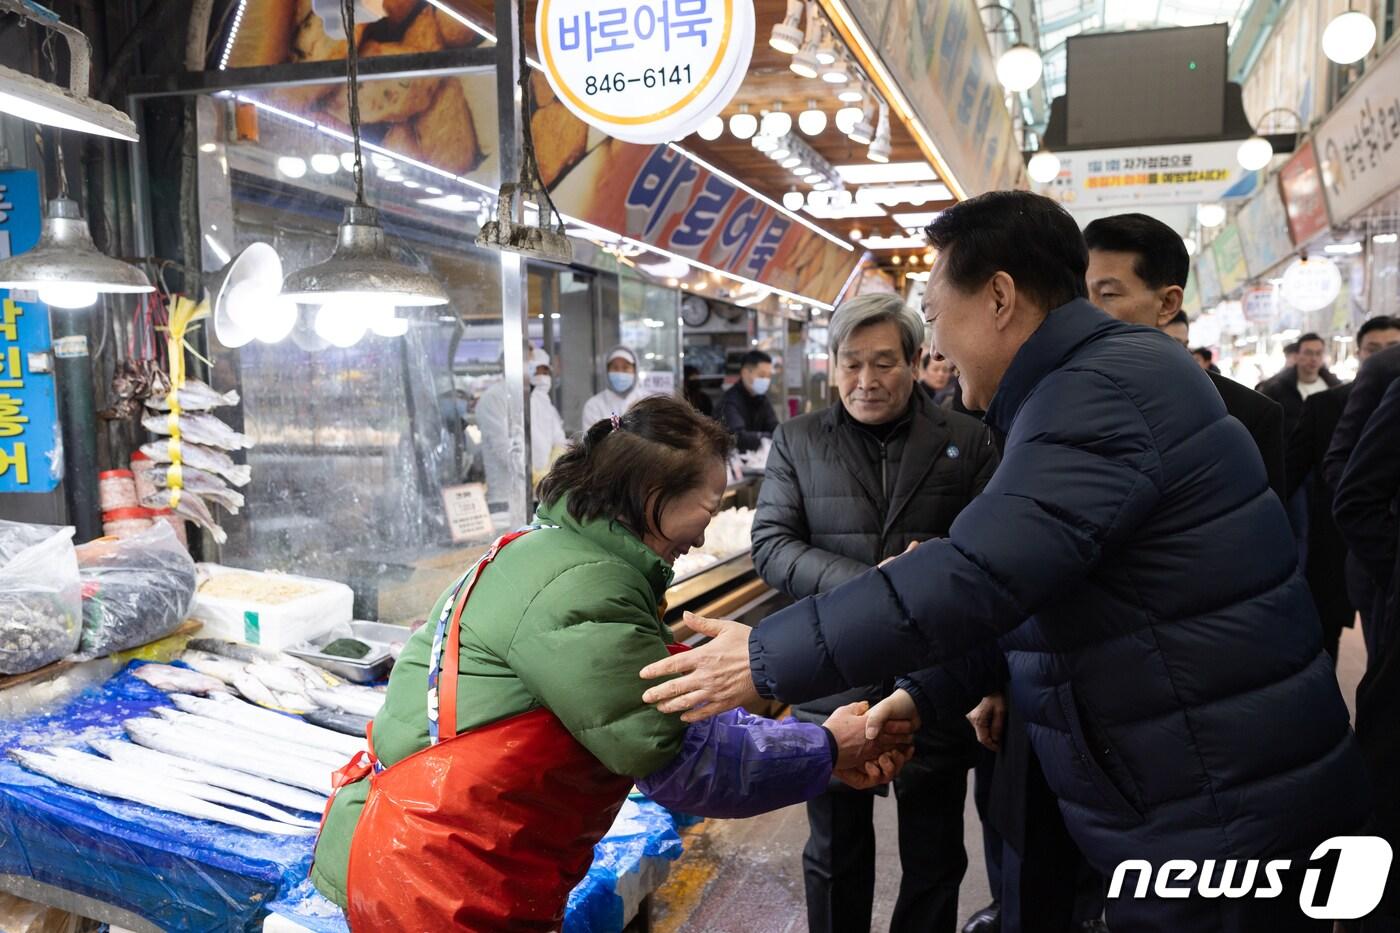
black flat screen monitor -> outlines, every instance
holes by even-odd
[[[1228,27],[1225,23],[1202,26],[1081,35],[1068,38],[1066,88],[1068,148],[1112,147],[1220,137],[1224,130]]]

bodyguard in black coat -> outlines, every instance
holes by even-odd
[[[1218,885],[1223,860],[1289,859],[1282,897],[1217,899],[1174,879],[1122,889],[1108,901],[1107,925],[1122,931],[1308,931],[1331,926],[1302,913],[1297,892],[1313,850],[1331,837],[1358,833],[1369,815],[1369,789],[1341,695],[1297,561],[1282,504],[1268,487],[1258,450],[1193,360],[1158,332],[1117,322],[1084,300],[1087,251],[1071,217],[1054,201],[1025,192],[992,192],[945,209],[926,232],[939,255],[924,300],[936,350],[959,366],[969,407],[987,406],[987,423],[1007,436],[1003,459],[987,489],[958,517],[947,540],[931,542],[826,594],[796,603],[750,631],[736,623],[702,622],[709,644],[645,668],[643,676],[681,675],[646,690],[645,699],[692,720],[766,695],[797,701],[955,660],[988,643],[998,644],[1008,660],[1010,701],[1024,714],[1035,750],[1073,838],[1095,869],[1112,878],[1124,862],[1212,861],[1210,885]],[[899,691],[871,714],[869,729],[918,707]]]
[[[978,419],[942,410],[914,383],[924,327],[921,317],[892,294],[857,298],[838,309],[831,325],[833,378],[843,400],[830,408],[789,421],[776,430],[752,530],[754,563],[765,582],[792,598],[825,592],[922,542],[946,536],[958,514],[990,480],[998,459],[989,431]],[[896,780],[902,878],[890,930],[896,933],[953,933],[957,924],[958,887],[968,862],[962,842],[966,776],[977,750],[971,728],[961,715],[981,698],[968,694],[947,721],[929,722],[917,738],[917,756]],[[870,929],[876,857],[872,793],[835,790],[807,804],[811,834],[803,856],[810,932],[852,933]],[[798,718],[820,723],[837,707],[863,699],[875,703],[888,694],[888,687],[880,684],[809,702],[795,709]],[[985,663],[999,668],[1000,654],[988,652]]]
[[[1400,735],[1395,725],[1400,719],[1400,525],[1395,508],[1400,499],[1400,346],[1376,356],[1362,368],[1352,399],[1365,390],[1368,400],[1378,388],[1385,391],[1369,415],[1349,457],[1336,492],[1336,519],[1356,559],[1375,584],[1376,596],[1367,621],[1368,665],[1356,697],[1356,723],[1358,738],[1378,794],[1376,832],[1386,838],[1394,849],[1400,846]],[[1400,929],[1400,883],[1393,874],[1382,905],[1365,922],[1364,931],[1382,933]]]

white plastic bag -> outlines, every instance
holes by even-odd
[[[76,651],[81,634],[81,586],[75,549],[72,540],[75,528],[0,521],[0,675],[15,675],[35,670]]]

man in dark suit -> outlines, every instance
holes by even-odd
[[[1363,622],[1368,648],[1367,671],[1356,693],[1356,721],[1358,739],[1377,794],[1374,832],[1400,847],[1400,796],[1393,791],[1400,779],[1400,731],[1394,727],[1400,716],[1400,544],[1400,528],[1393,505],[1400,497],[1400,350],[1400,345],[1376,354],[1362,366],[1325,462],[1329,478],[1339,474],[1335,497],[1336,520],[1355,562],[1375,586],[1370,616]],[[1400,930],[1400,882],[1392,875],[1380,906],[1362,922],[1365,933]]]
[[[1101,218],[1090,223],[1083,233],[1089,249],[1088,285],[1090,301],[1121,321],[1166,330],[1177,324],[1190,267],[1189,256],[1180,236],[1163,222],[1144,214],[1134,213]],[[1284,417],[1279,404],[1216,372],[1206,372],[1226,405],[1227,412],[1246,426],[1263,459],[1271,488],[1284,497]]]
[[[1342,627],[1351,627],[1357,609],[1369,616],[1372,593],[1367,576],[1347,567],[1346,545],[1332,515],[1334,488],[1324,482],[1322,465],[1353,387],[1349,382],[1310,396],[1303,404],[1297,426],[1289,438],[1285,454],[1288,498],[1304,487],[1308,497],[1308,540],[1306,574],[1324,630],[1324,646],[1335,659]],[[1367,320],[1357,332],[1357,356],[1363,363],[1378,352],[1400,344],[1400,320],[1380,314]]]

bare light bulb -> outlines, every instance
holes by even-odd
[[[97,288],[93,285],[85,283],[53,282],[38,289],[38,297],[40,301],[52,307],[72,310],[90,307],[96,303],[98,296]]]

